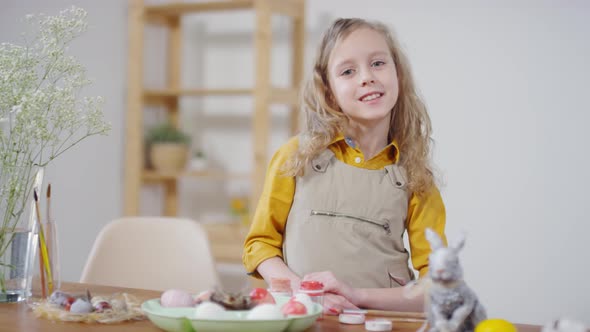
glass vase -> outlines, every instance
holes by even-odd
[[[32,280],[35,258],[38,246],[38,230],[33,193],[35,189],[39,192],[42,187],[43,175],[43,169],[32,166],[0,166],[0,303],[7,302],[17,302],[26,300],[31,293]]]
[[[44,244],[46,249],[47,257],[46,266],[42,256],[44,254],[38,254],[33,257],[33,276],[32,280],[31,293],[28,299],[28,304],[34,304],[48,297],[55,291],[60,289],[61,283],[59,257],[59,247],[57,226],[55,220],[42,223],[42,227],[44,240],[41,242],[38,228],[36,231],[39,241],[37,245],[37,250],[40,250],[39,244]],[[45,218],[46,216],[41,216]]]

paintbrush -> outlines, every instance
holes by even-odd
[[[45,232],[47,244],[47,248],[50,259],[49,263],[53,262],[55,264],[56,255],[57,255],[56,249],[55,236],[52,232],[55,232],[55,226],[54,228],[51,212],[51,183],[49,183],[47,188],[46,197],[46,225]],[[49,288],[49,294],[52,294],[53,290],[53,283],[56,270],[52,269],[52,282]],[[55,266],[50,266],[53,268]]]
[[[51,214],[51,183],[49,183],[47,188],[46,199],[47,197],[46,207],[46,211],[47,223],[49,223],[52,221]]]
[[[39,246],[41,256],[40,259],[41,260],[40,265],[41,271],[42,292],[43,298],[46,298],[45,281],[45,277],[43,267],[45,267],[45,271],[47,274],[47,281],[48,289],[52,291],[53,285],[53,281],[52,277],[51,270],[45,237],[43,226],[41,221],[41,217],[39,203],[39,199],[36,188],[34,190],[35,207],[39,229]]]
[[[39,269],[41,282],[41,286],[42,298],[46,298],[45,280],[44,267],[43,269],[42,246],[40,239],[38,242],[39,254]],[[38,221],[40,217],[39,214],[37,196],[36,189],[34,191],[35,204],[37,208],[36,210],[37,212],[37,219]],[[39,227],[41,226],[40,222],[38,222]],[[42,230],[37,231],[40,233],[41,231]]]

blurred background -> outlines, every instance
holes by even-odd
[[[590,274],[588,239],[590,232],[590,158],[587,154],[589,113],[590,5],[587,1],[479,1],[453,0],[444,2],[375,0],[355,1],[331,0],[307,0],[305,12],[304,72],[307,76],[321,32],[334,18],[354,16],[382,21],[396,31],[411,61],[415,78],[429,110],[434,127],[434,160],[442,179],[441,191],[447,208],[447,235],[451,243],[461,231],[467,233],[467,244],[461,255],[467,282],[477,292],[491,317],[501,317],[515,322],[540,324],[564,315],[589,322],[590,286],[585,277]],[[113,127],[108,137],[93,137],[59,158],[46,171],[46,182],[52,182],[54,216],[59,225],[62,279],[77,282],[96,235],[107,222],[124,215],[125,148],[127,131],[129,34],[128,29],[128,2],[117,0],[89,1],[75,0],[0,0],[0,42],[20,43],[26,13],[55,14],[72,4],[88,10],[89,31],[72,43],[70,53],[79,58],[94,82],[84,93],[105,97],[104,114]],[[231,88],[253,88],[255,79],[253,37],[256,16],[250,11],[238,11],[190,15],[182,19],[181,85],[185,87]],[[206,156],[208,167],[234,174],[253,172],[252,96],[232,97],[186,97],[179,100],[180,128],[191,136],[191,152],[200,151]],[[178,215],[210,223],[238,222],[235,211],[253,187],[249,179],[186,177],[178,181]],[[166,31],[149,26],[145,29],[143,79],[145,88],[157,89],[165,86]],[[291,80],[291,31],[288,17],[272,19],[271,81],[278,86],[287,86]],[[268,156],[290,137],[290,120],[285,106],[271,107]],[[142,185],[140,215],[163,215],[164,190],[158,185]],[[234,285],[247,282],[237,254],[235,259],[219,260],[218,269]],[[161,122],[164,112],[157,107],[145,107],[145,125]],[[165,1],[145,1],[154,5]]]

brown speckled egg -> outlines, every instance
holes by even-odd
[[[160,302],[163,307],[193,307],[195,303],[193,297],[189,293],[182,290],[176,289],[171,289],[164,292],[161,297]]]

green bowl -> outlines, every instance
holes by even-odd
[[[193,315],[195,308],[167,308],[160,306],[160,299],[153,299],[143,302],[141,308],[151,322],[153,323],[161,329],[171,332],[192,332],[194,331],[189,320],[185,317]]]
[[[163,330],[171,332],[255,332],[300,332],[305,330],[312,326],[321,314],[323,308],[318,304],[314,304],[313,312],[305,315],[288,317],[283,319],[275,320],[250,320],[246,318],[249,311],[225,311],[223,319],[196,319],[194,316],[195,312],[195,308],[167,308],[160,306],[160,299],[152,299],[142,303],[142,309],[150,321]],[[281,306],[289,300],[289,297],[275,297],[277,305]]]

